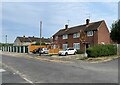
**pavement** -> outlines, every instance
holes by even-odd
[[[95,63],[97,64],[82,61],[78,61],[74,63],[75,62],[66,62],[66,59],[65,62],[58,62],[60,61],[55,62],[55,60],[53,61],[44,60],[44,58],[49,56],[42,56],[43,58],[34,56],[31,53],[30,55],[26,54],[25,54],[7,53],[6,54],[2,54],[2,63],[3,67],[7,67],[2,69],[8,70],[8,73],[6,77],[5,78],[5,74],[1,75],[3,76],[3,82],[12,82],[10,83],[19,82],[23,82],[40,83],[118,83],[118,59],[116,59],[112,61],[101,63]],[[16,76],[16,80],[13,78],[10,77],[14,76]],[[6,80],[7,78],[12,79],[10,80]],[[51,58],[50,60],[52,60]],[[20,77],[20,81],[19,79]],[[18,82],[17,80],[18,78]],[[13,75],[12,74],[13,72]],[[14,75],[15,74],[17,75]]]

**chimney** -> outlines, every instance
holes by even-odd
[[[86,19],[86,25],[89,25],[90,20],[88,19]]]
[[[68,29],[68,25],[66,23],[65,28],[66,29]]]

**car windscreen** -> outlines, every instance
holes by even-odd
[[[46,48],[44,48],[44,50],[49,50]]]

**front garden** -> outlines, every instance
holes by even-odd
[[[93,63],[100,62],[104,62],[112,60],[117,58],[120,57],[120,56],[117,55],[117,46],[115,45],[96,45],[96,46],[88,48],[86,51],[88,55],[88,57],[84,57],[79,59],[80,60],[88,61]]]

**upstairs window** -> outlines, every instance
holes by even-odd
[[[63,39],[68,39],[68,35],[66,33],[64,36],[63,34]]]
[[[55,36],[55,40],[58,40],[58,36]]]
[[[79,38],[80,37],[80,33],[75,33],[74,35],[73,33],[73,38]]]
[[[87,36],[93,36],[93,31],[88,31],[87,34]]]

